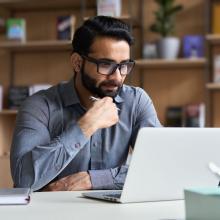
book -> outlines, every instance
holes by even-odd
[[[45,90],[51,87],[53,85],[49,84],[33,84],[35,85],[31,85],[29,88],[29,96],[30,96],[37,92],[41,90]]]
[[[97,0],[97,15],[102,15],[106,16],[119,17],[121,16],[121,0]]]
[[[183,119],[183,111],[182,106],[171,106],[167,108],[166,113],[166,121],[165,123],[166,127],[182,127]]]
[[[74,34],[76,21],[76,17],[73,15],[68,15],[64,16],[58,16],[57,19],[57,39],[60,40],[72,40]]]
[[[194,104],[189,104],[183,107],[184,108],[183,113],[184,111],[183,118],[183,126],[186,127],[205,127],[205,104],[203,103],[192,103]]]
[[[6,20],[6,34],[8,39],[11,40],[16,40],[25,41],[26,39],[26,23],[25,19],[21,18],[10,18]]]
[[[28,204],[30,202],[30,198],[31,190],[30,188],[12,188],[10,189],[0,189],[0,205],[11,205]]]
[[[29,87],[27,86],[12,86],[9,88],[9,92],[8,99],[9,109],[18,109],[22,103],[29,95]]]
[[[3,17],[0,17],[0,33],[3,33],[5,30],[5,21]]]
[[[213,3],[212,12],[212,18],[211,22],[212,26],[212,33],[215,34],[220,34],[220,22],[219,24],[220,18],[220,4],[219,2],[215,2]]]
[[[204,38],[202,35],[188,35],[183,37],[183,56],[187,58],[195,58],[204,57],[204,47],[205,43]]]
[[[4,86],[0,85],[0,112],[3,108],[3,87]]]
[[[198,188],[186,189],[184,190],[185,204],[185,212],[186,220],[192,220],[190,219],[197,220],[219,220],[220,218],[220,211],[219,207],[220,201],[220,188],[218,187],[213,187],[211,188]]]
[[[218,54],[214,56],[213,63],[213,82],[218,83],[220,82],[220,54],[219,56]]]

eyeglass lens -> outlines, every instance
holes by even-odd
[[[99,63],[98,66],[98,72],[102,74],[109,75],[107,74],[111,74],[116,71],[117,67],[118,68],[121,74],[122,75],[126,75],[130,73],[133,67],[134,63],[132,62],[129,62],[125,63],[118,64],[114,63]]]

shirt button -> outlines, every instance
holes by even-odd
[[[93,142],[93,147],[97,147],[97,142],[95,142],[94,144]]]
[[[80,148],[81,144],[80,146],[80,143],[76,143],[75,146],[76,149]]]

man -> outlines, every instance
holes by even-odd
[[[133,148],[139,128],[147,126],[161,126],[150,98],[142,89],[123,85],[124,80],[134,67],[134,61],[130,59],[130,47],[133,41],[129,28],[126,24],[114,18],[98,16],[84,22],[82,26],[76,30],[72,43],[73,49],[71,60],[74,76],[69,82],[60,84],[38,93],[28,98],[20,109],[17,119],[13,140],[11,154],[11,172],[16,187],[30,187],[34,190],[71,190],[108,189],[122,189],[127,170],[126,161],[130,145]]]

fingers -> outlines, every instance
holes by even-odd
[[[91,180],[89,174],[86,172],[82,172],[72,175],[71,180],[71,184],[69,188],[69,190],[74,191],[84,190],[88,190],[92,188]]]
[[[61,180],[56,181],[45,186],[41,191],[71,191],[88,190],[92,188],[92,186],[90,176],[87,172],[80,172],[75,174],[59,179]]]
[[[66,178],[65,181],[67,184],[67,191],[75,191],[84,190],[88,190],[92,188],[92,186],[89,174],[86,172],[81,172],[74,174],[64,178]]]

